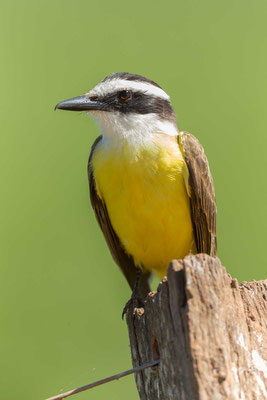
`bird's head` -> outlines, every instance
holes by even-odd
[[[84,95],[66,100],[57,104],[56,109],[88,112],[94,116],[98,123],[104,137],[109,138],[129,138],[129,136],[140,137],[146,138],[154,133],[160,132],[175,136],[178,132],[175,113],[170,101],[169,97],[160,86],[151,80],[139,75],[127,73],[115,73],[108,76],[104,79],[91,90]]]

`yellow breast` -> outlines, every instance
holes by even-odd
[[[117,234],[127,252],[134,257],[136,265],[141,265],[148,270],[155,270],[161,277],[165,275],[169,262],[173,259],[182,258],[186,255],[195,251],[194,239],[190,213],[190,204],[186,184],[188,173],[186,164],[178,146],[176,138],[163,134],[154,134],[153,140],[144,145],[134,148],[128,144],[122,144],[118,147],[108,146],[101,142],[95,150],[92,161],[94,173],[98,194],[105,202],[113,228]]]

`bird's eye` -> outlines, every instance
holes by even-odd
[[[91,96],[89,99],[92,101],[97,101],[98,99],[98,97],[96,96]]]
[[[129,100],[127,99],[131,98],[132,94],[131,91],[125,90],[121,91],[119,93],[119,98],[122,100]]]

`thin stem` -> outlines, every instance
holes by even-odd
[[[121,378],[140,371],[144,370],[144,369],[153,367],[158,365],[159,363],[159,359],[153,361],[134,368],[117,374],[103,379],[92,383],[70,391],[51,397],[45,400],[58,400],[63,399],[72,395],[79,393],[83,391],[88,390],[93,388]]]

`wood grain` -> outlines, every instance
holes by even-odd
[[[141,400],[250,400],[267,399],[267,369],[266,365],[267,353],[267,280],[240,284],[228,274],[218,258],[214,258],[202,253],[177,261],[172,261],[169,267],[167,276],[159,286],[158,291],[149,294],[144,309],[130,309],[127,314],[127,321],[131,347],[133,366],[137,366],[161,357],[159,367],[146,370],[136,375],[136,383]]]

